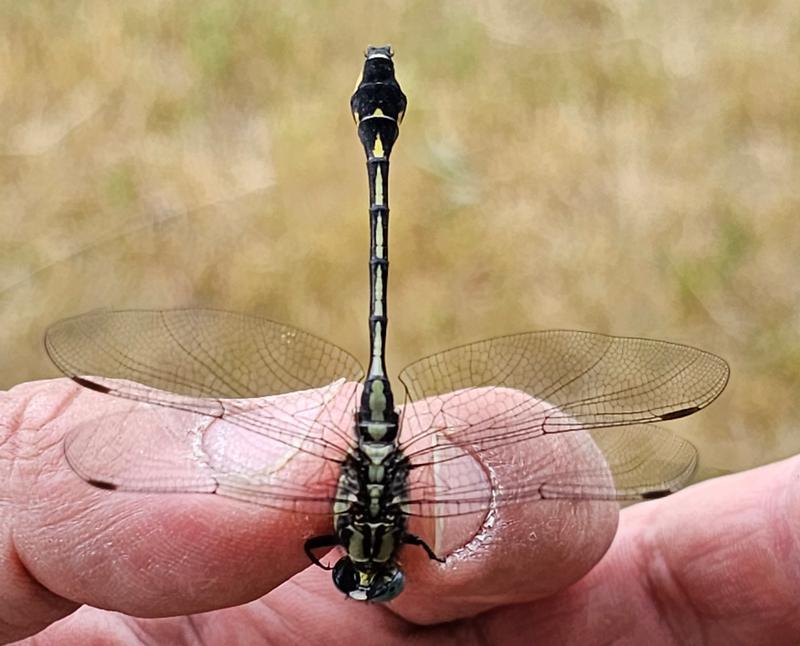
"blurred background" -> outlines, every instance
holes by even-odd
[[[679,341],[711,350],[730,361],[733,376],[726,392],[706,412],[670,425],[700,447],[704,475],[749,467],[800,451],[800,225],[800,67],[799,9],[795,2],[533,2],[507,0],[277,3],[198,0],[194,2],[69,2],[0,4],[0,343],[2,386],[57,375],[41,348],[45,326],[62,317],[100,307],[167,307],[205,305],[256,313],[312,331],[366,360],[368,223],[365,168],[348,104],[366,45],[390,43],[409,107],[393,157],[391,184],[390,370],[445,347],[496,335],[543,328],[574,328]]]

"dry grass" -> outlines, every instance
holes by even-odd
[[[679,428],[701,447],[706,468],[740,469],[800,450],[800,226],[797,219],[800,179],[800,38],[795,2],[461,2],[232,3],[220,0],[189,3],[3,3],[0,7],[0,91],[1,273],[2,335],[4,385],[54,374],[41,349],[42,328],[54,319],[96,307],[207,305],[260,312],[325,336],[360,356],[366,356],[366,179],[347,102],[366,44],[391,42],[410,108],[393,160],[390,368],[455,343],[525,329],[568,327],[672,339],[712,350],[731,361],[733,380],[718,404]]]

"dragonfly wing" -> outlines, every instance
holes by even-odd
[[[363,372],[357,360],[343,350],[319,338],[295,328],[258,317],[223,311],[203,309],[157,310],[97,311],[60,321],[47,329],[45,345],[49,355],[58,368],[68,376],[98,375],[140,383],[156,389],[194,398],[245,398],[275,395],[321,387],[342,378],[359,381]]]
[[[644,425],[604,429],[602,434],[583,432],[540,436],[537,440],[476,452],[446,440],[446,431],[440,436],[437,449],[431,453],[441,456],[413,469],[406,504],[410,514],[438,518],[481,514],[485,516],[494,509],[539,500],[593,500],[626,501],[656,498],[673,492],[688,484],[697,466],[697,452],[692,444],[664,428]]]
[[[671,494],[689,484],[696,470],[698,462],[698,452],[693,444],[665,428],[652,425],[634,425],[590,433],[593,441],[601,451],[614,480],[614,492],[609,492],[602,487],[594,491],[589,487],[576,488],[567,482],[550,482],[544,490],[547,498],[571,498],[575,497],[626,500],[639,500],[656,498]]]
[[[338,472],[338,462],[315,455],[317,427],[309,425],[309,438],[314,438],[315,446],[307,450],[300,435],[295,435],[295,445],[276,441],[268,436],[250,431],[236,420],[225,418],[219,419],[170,408],[135,405],[118,400],[114,405],[115,411],[79,425],[68,434],[65,441],[65,455],[72,469],[85,480],[100,488],[134,492],[185,493],[212,493],[276,508],[309,513],[330,513]],[[296,401],[283,401],[281,407],[285,410],[304,405],[296,395],[288,395]]]
[[[729,372],[727,363],[716,355],[688,346],[642,338],[616,337],[587,332],[558,330],[528,333],[492,339],[455,348],[417,361],[402,371],[401,378],[413,402],[419,432],[403,442],[407,453],[423,461],[429,436],[446,427],[451,438],[458,434],[458,443],[481,451],[545,434],[581,430],[592,430],[670,420],[697,412],[716,398],[726,385]],[[479,416],[480,424],[469,420],[482,410],[491,410],[490,416]]]
[[[349,434],[341,415],[322,414],[331,390],[341,386],[344,380],[359,381],[363,372],[352,356],[332,344],[295,328],[261,318],[228,312],[202,309],[156,311],[97,311],[61,321],[48,328],[45,342],[48,355],[62,372],[87,388],[123,398],[231,421],[249,431],[293,446],[299,433],[306,449],[339,460],[344,454],[328,442],[316,441],[307,434],[308,415],[314,415],[318,428],[342,435],[340,445],[347,445]],[[282,414],[277,402],[265,404],[247,402],[241,398],[259,398],[301,391],[312,393],[308,410]]]

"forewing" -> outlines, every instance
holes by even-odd
[[[556,330],[505,336],[459,347],[419,360],[403,370],[400,377],[415,405],[419,432],[403,441],[406,452],[424,462],[428,437],[447,427],[449,437],[476,450],[485,450],[531,439],[542,434],[581,430],[589,431],[675,419],[697,412],[716,398],[726,385],[729,372],[727,363],[716,355],[688,346],[642,338],[616,337],[587,332]],[[473,411],[491,410],[491,415],[475,425],[468,420]],[[521,393],[524,397],[506,397],[509,390]]]
[[[60,321],[49,328],[46,335],[46,349],[51,359],[62,372],[87,388],[119,397],[227,420],[246,430],[291,446],[296,444],[296,434],[302,434],[305,450],[339,461],[344,454],[328,442],[307,437],[305,416],[301,410],[286,416],[273,404],[256,407],[241,399],[320,389],[309,403],[309,414],[315,414],[321,439],[323,430],[342,435],[340,445],[346,445],[349,435],[340,418],[329,420],[318,410],[332,384],[358,381],[363,372],[352,356],[330,343],[295,328],[261,318],[217,310],[187,309],[159,311],[99,311]]]

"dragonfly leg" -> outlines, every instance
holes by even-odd
[[[326,547],[333,547],[341,544],[337,535],[321,535],[312,537],[306,540],[304,544],[304,550],[310,561],[319,567],[326,570],[331,570],[333,566],[329,566],[324,564],[314,555],[313,550]]]
[[[403,538],[403,543],[405,544],[414,545],[422,547],[430,559],[441,563],[445,563],[445,559],[437,556],[430,546],[421,538],[414,534],[406,533]]]

